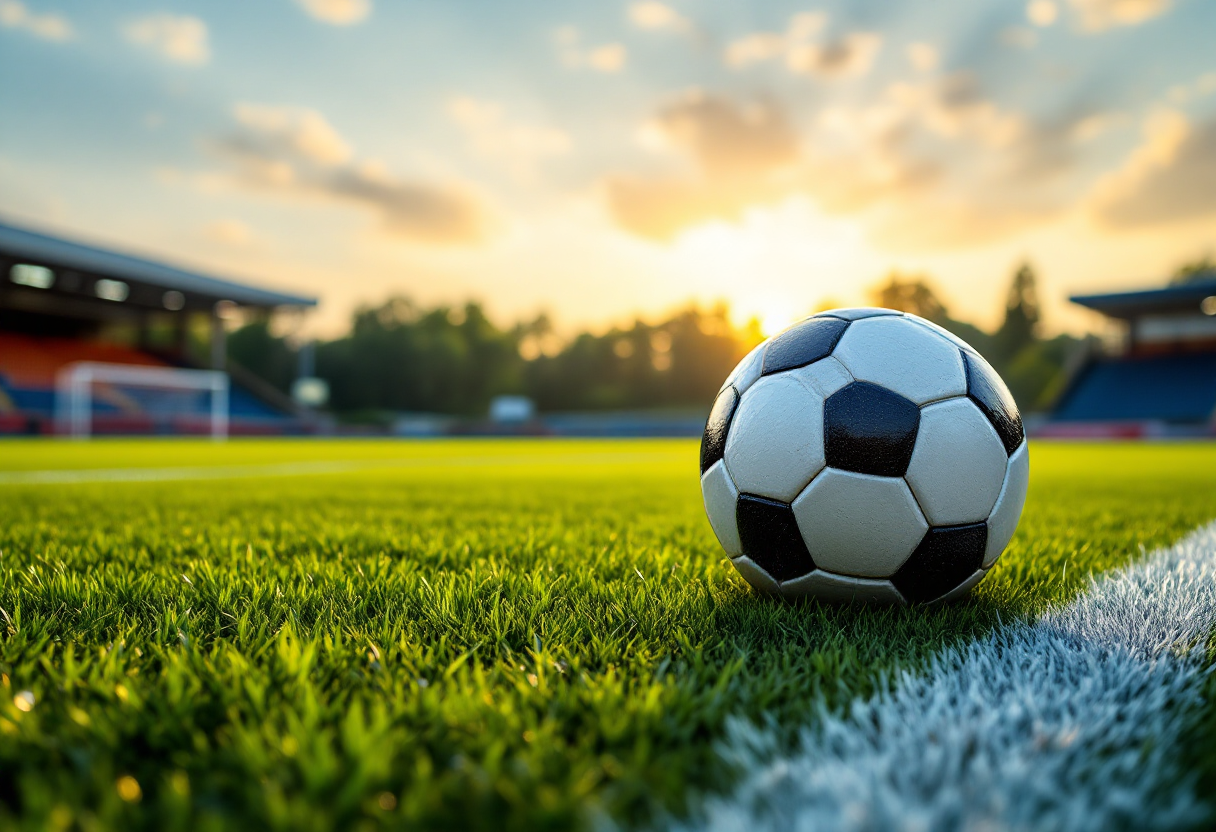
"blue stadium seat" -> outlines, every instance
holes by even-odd
[[[1070,422],[1135,421],[1157,420],[1172,423],[1199,424],[1209,422],[1216,407],[1216,352],[1118,359],[1101,359],[1088,366],[1074,381],[1057,406],[1054,420]]]
[[[229,407],[230,417],[236,419],[284,419],[284,414],[256,397],[244,388],[234,384],[230,390],[230,400]]]
[[[5,389],[17,410],[28,414],[49,417],[53,414],[55,394],[53,390],[42,388],[26,388],[13,386]]]

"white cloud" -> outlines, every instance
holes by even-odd
[[[1172,0],[1068,0],[1084,29],[1096,32],[1119,26],[1132,26],[1137,25],[1160,15],[1170,8]]]
[[[601,72],[612,73],[618,72],[624,67],[627,57],[627,49],[619,43],[610,43],[590,49],[586,54],[585,60],[587,65]]]
[[[447,113],[465,132],[475,152],[484,157],[503,163],[514,173],[525,174],[541,159],[568,153],[571,147],[570,139],[563,131],[552,128],[529,125],[508,118],[501,104],[465,96],[456,96],[447,103]]]
[[[1052,25],[1058,19],[1059,9],[1054,0],[1032,0],[1027,4],[1026,11],[1027,19],[1036,26],[1045,27]]]
[[[930,44],[922,42],[916,42],[908,45],[907,53],[909,60],[913,67],[922,72],[930,71],[936,68],[941,60],[937,49]]]
[[[1212,196],[1216,191],[1216,118],[1197,126],[1179,111],[1161,109],[1145,121],[1143,142],[1127,158],[1120,168],[1102,179],[1094,189],[1091,205],[1095,216],[1103,225],[1115,228],[1135,228],[1214,215],[1216,211]]]
[[[24,30],[42,39],[57,42],[69,40],[75,35],[70,22],[62,15],[50,13],[41,15],[31,12],[20,0],[0,0],[0,27]]]
[[[783,57],[792,49],[804,44],[817,35],[826,27],[828,20],[827,15],[821,12],[805,12],[794,15],[790,20],[784,32],[758,32],[749,34],[735,40],[727,46],[724,57],[727,64],[733,67],[742,67],[750,64]]]
[[[1077,143],[1083,143],[1088,142],[1107,132],[1116,125],[1125,120],[1125,115],[1120,113],[1099,113],[1080,118],[1070,126],[1070,138]]]
[[[724,59],[728,66],[742,67],[755,63],[772,60],[783,60],[792,74],[812,74],[828,78],[865,74],[871,66],[881,47],[882,37],[875,32],[854,32],[829,40],[815,40],[827,26],[828,18],[823,12],[809,12],[793,15],[784,32],[755,32],[734,40],[725,48]]]
[[[1181,105],[1193,100],[1199,99],[1216,92],[1216,72],[1207,72],[1190,83],[1176,85],[1169,90],[1167,95],[1171,103]]]
[[[371,12],[372,6],[371,0],[296,0],[315,19],[333,25],[350,25],[358,23],[367,18]]]
[[[159,13],[131,22],[125,29],[126,36],[131,42],[151,48],[170,60],[187,65],[203,65],[210,59],[207,25],[197,17]]]
[[[237,219],[219,219],[204,227],[204,236],[208,241],[235,248],[250,248],[255,241],[252,229],[246,224]]]
[[[429,182],[395,177],[378,160],[358,158],[348,142],[316,111],[299,108],[243,104],[234,109],[238,129],[209,143],[212,149],[230,166],[227,174],[204,174],[191,179],[207,192],[235,187],[275,196],[297,203],[318,202],[351,205],[376,213],[389,235],[424,243],[461,245],[479,242],[490,234],[490,214],[483,200],[469,188],[454,182]],[[182,177],[171,171],[161,174],[169,182]]]
[[[282,155],[294,154],[320,165],[329,166],[343,164],[354,155],[349,145],[319,112],[303,108],[278,107],[241,103],[235,107],[235,116],[238,122],[258,135],[262,141]]]
[[[781,166],[797,157],[797,134],[781,108],[766,100],[738,101],[694,89],[679,97],[661,109],[651,123],[652,130],[663,137],[668,146],[677,148],[693,157],[701,168],[713,175],[751,175]]]
[[[973,75],[959,73],[893,83],[862,106],[844,103],[822,109],[802,133],[774,101],[743,101],[712,93],[694,92],[664,106],[642,131],[647,145],[674,154],[676,164],[665,172],[634,171],[607,177],[602,184],[610,213],[620,228],[651,239],[672,240],[690,229],[714,222],[737,223],[757,206],[772,206],[792,197],[807,197],[828,214],[854,217],[867,227],[874,243],[908,251],[987,242],[1054,218],[1075,196],[1082,145],[1109,128],[1119,115],[1091,111],[1057,121],[1039,122],[1000,106],[986,94]]]
[[[794,47],[786,56],[787,67],[794,73],[819,75],[825,77],[839,77],[861,75],[868,71],[881,48],[882,39],[879,34],[867,32],[854,32],[836,40],[821,44],[807,44]]]
[[[644,30],[663,30],[684,33],[692,31],[692,25],[690,21],[666,4],[652,0],[645,0],[631,4],[629,8],[629,19],[637,27]]]
[[[557,47],[559,57],[563,64],[570,68],[586,68],[605,73],[615,73],[621,71],[627,63],[628,53],[626,47],[619,43],[610,43],[593,46],[583,46],[581,33],[576,27],[567,25],[558,28],[554,33],[554,42]]]
[[[739,67],[776,58],[784,54],[788,47],[785,35],[777,33],[758,32],[750,34],[731,43],[727,48],[724,56],[727,64],[734,67]]]
[[[1020,135],[1024,125],[1020,117],[1002,109],[985,97],[974,76],[964,72],[954,74],[929,84],[896,83],[888,89],[889,101],[898,108],[905,118],[916,119],[932,132],[944,138],[965,137],[994,148],[1009,146]]]
[[[604,184],[609,208],[618,225],[636,234],[656,239],[669,239],[689,226],[715,219],[738,220],[749,206],[775,199],[782,193],[779,181],[784,169],[798,161],[798,136],[782,110],[768,101],[740,102],[718,95],[692,90],[662,108],[645,130],[651,141],[690,159],[696,168],[694,175],[647,177],[626,174],[609,177]]]

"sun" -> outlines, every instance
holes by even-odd
[[[774,304],[758,311],[757,316],[762,334],[766,337],[770,337],[783,330],[795,322],[796,318],[788,304]]]

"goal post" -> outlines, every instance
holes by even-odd
[[[96,386],[100,384],[130,388],[208,393],[210,398],[208,411],[209,433],[214,440],[222,440],[228,438],[230,377],[222,371],[202,370],[85,361],[68,364],[60,370],[56,379],[55,410],[56,434],[81,439],[90,437],[93,432],[93,408]]]

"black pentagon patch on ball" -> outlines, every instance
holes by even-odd
[[[848,321],[860,320],[866,318],[882,316],[902,316],[903,313],[896,310],[878,307],[862,307],[858,308],[851,308],[835,309],[820,313],[815,317],[833,317]]]
[[[1001,378],[983,359],[963,351],[968,395],[985,414],[994,427],[1008,454],[1012,455],[1024,439],[1024,429],[1017,404]]]
[[[982,523],[968,525],[931,528],[911,556],[890,580],[909,603],[925,603],[939,598],[957,587],[980,569],[987,540],[987,525]]]
[[[772,338],[765,352],[762,375],[767,375],[808,365],[830,355],[850,322],[834,317],[813,317],[793,326]]]
[[[723,458],[726,439],[733,416],[737,408],[740,397],[734,387],[730,386],[720,392],[711,409],[703,436],[700,451],[700,470],[702,474],[716,462]]]
[[[791,508],[784,503],[744,493],[736,503],[736,521],[743,553],[776,580],[783,581],[803,576],[814,570],[815,565],[804,543]]]
[[[826,400],[824,412],[826,464],[831,467],[864,474],[896,477],[905,475],[911,459],[919,427],[920,411],[916,404],[891,390],[870,382],[858,381],[843,387]]]

